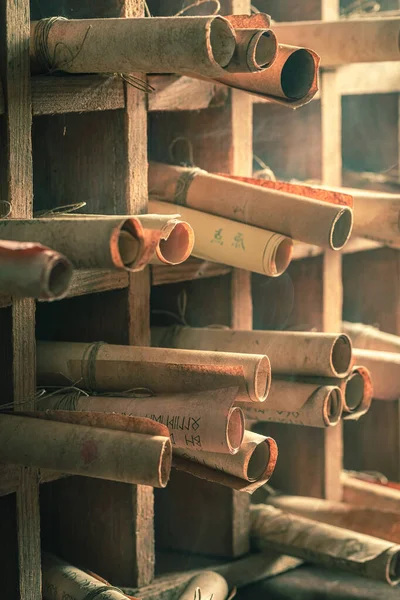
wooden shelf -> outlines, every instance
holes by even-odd
[[[171,267],[160,265],[156,265],[152,266],[152,285],[161,285],[169,283],[175,283],[192,280],[214,277],[230,273],[233,269],[229,266],[208,261],[204,261],[194,258],[190,258],[182,264]]]
[[[376,249],[384,246],[384,244],[363,238],[354,238],[349,241],[341,251],[341,254],[348,254]],[[324,253],[324,249],[319,247],[299,242],[294,243],[293,260],[297,260],[321,255]]]

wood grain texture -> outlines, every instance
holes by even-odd
[[[212,83],[198,80],[185,76],[171,75],[167,76],[163,75],[154,75],[148,77],[148,83],[155,89],[148,97],[148,111],[177,111],[198,110],[214,106],[222,106],[227,99],[228,95],[228,91],[226,87]]]
[[[196,279],[200,279],[228,274],[233,270],[229,266],[193,258],[190,258],[183,263],[171,267],[162,265],[155,265],[151,266],[151,273],[152,285],[161,285],[169,283],[177,283]]]
[[[32,164],[29,41],[29,2],[26,0],[6,1],[2,6],[1,42],[2,74],[7,110],[4,124],[7,153],[4,157],[1,176],[3,197],[11,204],[11,216],[17,218],[29,218],[32,214]],[[39,495],[36,469],[20,468],[16,502],[19,579],[19,595],[22,600],[39,600],[41,596]],[[22,403],[29,408],[33,408],[33,402],[26,401],[32,399],[35,391],[35,305],[33,300],[14,300],[12,307],[12,372],[13,396],[15,408]],[[10,343],[4,340],[4,344]]]
[[[117,76],[101,75],[87,75],[83,76],[67,76],[63,77],[47,76],[36,76],[31,78],[32,90],[32,110],[34,116],[61,114],[73,112],[81,113],[82,112],[103,111],[121,109],[125,107],[124,86],[122,79]]]

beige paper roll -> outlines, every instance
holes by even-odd
[[[142,255],[140,261],[142,267],[149,263],[154,264],[167,264],[172,265],[179,264],[186,260],[191,254],[194,244],[194,233],[192,227],[187,223],[179,219],[179,215],[143,214],[145,215],[130,215],[129,218],[136,222],[138,230],[137,234],[142,248]],[[59,213],[54,213],[53,218],[62,219],[87,219],[87,218],[104,220],[105,219],[126,219],[128,217],[124,216],[88,214],[83,214],[63,215]],[[130,240],[123,231],[124,237],[121,241],[122,248],[129,251]]]
[[[350,237],[353,219],[351,207],[316,200],[300,195],[268,188],[189,168],[151,162],[149,166],[148,181],[150,193],[159,198],[168,202],[186,205],[190,208],[286,235],[296,240],[315,245],[336,250],[342,248]],[[181,208],[175,205],[175,210],[180,212]]]
[[[276,233],[188,208],[154,200],[149,200],[149,209],[154,212],[174,213],[178,210],[183,219],[188,221],[194,229],[195,237],[193,255],[200,258],[267,275],[272,277],[276,277],[283,273],[290,263],[294,243],[288,238]]]
[[[193,249],[194,243],[194,233],[192,227],[187,223],[177,218],[173,218],[169,215],[146,215],[137,216],[147,234],[148,231],[155,231],[155,236],[158,241],[153,257],[149,262],[153,264],[160,264],[176,265],[185,261],[190,255]]]
[[[44,413],[35,412],[29,413],[0,414],[0,458],[1,462],[54,470],[66,473],[127,483],[147,485],[155,487],[165,487],[169,478],[172,450],[167,428],[148,419],[141,419],[119,415],[92,413],[74,413],[66,411],[48,411]]]
[[[229,353],[203,352],[171,349],[113,345],[97,342],[91,344],[67,342],[37,342],[37,373],[39,385],[66,385],[79,382],[79,387],[91,390],[111,392],[124,392],[137,388],[149,388],[155,393],[174,393],[210,390],[232,386],[239,386],[238,400],[264,401],[268,393],[270,382],[270,364],[267,356]]]
[[[276,36],[271,29],[239,29],[235,29],[236,41],[236,47],[232,58],[226,70],[231,73],[244,73],[248,72],[252,73],[262,71],[271,66],[276,58],[278,47]]]
[[[131,217],[87,217],[73,218],[64,217],[59,219],[45,218],[26,220],[12,219],[0,220],[0,239],[13,240],[23,242],[39,242],[67,256],[76,268],[99,268],[124,269],[130,271],[140,270],[146,265],[154,252],[154,248],[148,249],[144,243],[144,235],[143,228],[138,219]]]
[[[272,506],[264,505],[252,505],[251,510],[251,533],[254,545],[259,550],[275,550],[299,557],[332,568],[342,569],[366,577],[387,582],[391,585],[396,585],[400,580],[400,546],[377,538],[330,525],[290,514]]]
[[[354,358],[357,364],[362,364],[368,369],[371,375],[373,387],[373,395],[375,399],[384,400],[397,400],[400,396],[400,353],[396,354],[391,352],[382,352],[371,350],[364,350],[356,348],[353,351]]]
[[[200,600],[204,599],[221,600],[226,600],[229,592],[226,580],[219,574],[213,571],[202,571],[191,579],[181,595],[179,595],[179,600]]]
[[[385,352],[400,353],[400,337],[395,335],[384,332],[372,326],[359,323],[342,322],[342,331],[347,334],[351,339],[354,347],[367,350],[373,350]]]
[[[251,492],[264,484],[271,477],[277,461],[277,447],[275,441],[270,438],[245,430],[244,440],[237,454],[231,455],[209,452],[200,452],[188,450],[174,449],[173,466],[195,476],[226,485],[235,489]]]
[[[335,21],[306,21],[291,23],[274,23],[274,29],[280,41],[285,44],[310,46],[320,55],[322,67],[329,67],[352,63],[369,62],[396,61],[400,59],[399,41],[400,27],[400,18],[383,18],[379,16],[375,18],[351,19],[343,19]]]
[[[63,298],[68,291],[72,275],[72,266],[68,259],[63,255],[37,243],[21,243],[0,240],[0,293],[8,294],[15,297],[30,297],[42,300],[51,300]]]
[[[125,600],[132,597],[126,595],[120,590],[65,562],[53,555],[46,553],[42,553],[43,600],[86,600],[89,594],[96,594],[91,596],[97,600]]]
[[[240,89],[261,97],[270,102],[296,108],[304,105],[312,99],[318,90],[318,70],[320,59],[316,53],[309,49],[279,44],[276,58],[269,69],[256,73],[225,73],[217,78],[219,82],[234,88]]]
[[[233,405],[239,388],[235,387],[218,390],[196,393],[185,393],[168,396],[133,397],[112,397],[79,395],[75,393],[68,393],[52,395],[38,402],[38,410],[69,410],[91,412],[104,412],[124,414],[129,416],[144,417],[151,419],[168,427],[171,443],[175,447],[234,454],[238,451],[244,437],[244,417],[241,409]]]
[[[274,374],[323,376],[324,377],[345,377],[349,372],[352,356],[352,348],[349,336],[342,334],[282,331],[251,331],[211,328],[173,327],[175,328],[152,328],[152,344],[191,349],[252,353],[262,352],[269,356]]]
[[[388,510],[400,514],[400,490],[381,485],[353,477],[346,472],[342,472],[341,477],[341,481],[343,489],[343,498],[344,502],[360,507],[368,507],[381,510]]]
[[[45,19],[31,23],[31,67],[34,72],[54,70],[60,70],[72,73],[130,73],[134,72],[157,73],[181,73],[194,72],[211,78],[223,74],[233,55],[236,45],[234,30],[227,20],[219,16],[199,17],[112,18],[100,19],[69,20],[61,18]]]
[[[291,381],[278,380],[274,378],[270,390],[267,402],[259,407],[249,403],[239,403],[247,419],[258,421],[265,421],[323,428],[336,425],[340,420],[343,408],[342,394],[339,387]]]
[[[377,507],[373,508],[357,507],[349,504],[307,497],[277,495],[268,497],[268,504],[293,514],[357,532],[387,540],[397,544],[400,543],[400,525],[398,514],[394,512],[381,510]]]

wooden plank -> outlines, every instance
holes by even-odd
[[[148,111],[177,111],[198,110],[214,106],[222,106],[227,99],[228,95],[228,89],[224,86],[183,76],[173,75],[168,76],[160,75],[148,76],[148,83],[155,89],[148,97]]]
[[[124,108],[125,104],[123,80],[119,77],[114,75],[85,75],[83,76],[36,76],[31,78],[32,90],[32,108],[34,116],[60,114],[74,112],[84,112],[114,110]]]
[[[31,130],[30,69],[29,60],[29,1],[20,0],[16,2],[8,1],[2,5],[2,74],[7,107],[6,119],[4,123],[7,143],[6,158],[2,174],[2,187],[3,197],[10,203],[12,218],[29,218],[32,214],[32,163]],[[22,600],[39,600],[41,594],[39,498],[36,469],[20,468],[16,505],[19,572],[19,595]],[[35,306],[33,300],[19,300],[12,303],[12,365],[13,399],[16,408],[22,401],[27,408],[34,408],[33,403],[26,400],[33,399],[35,388]]]
[[[156,286],[171,283],[175,283],[218,276],[227,274],[231,272],[232,268],[226,265],[192,258],[190,258],[182,264],[170,267],[162,265],[155,265],[151,266],[152,285]]]
[[[68,297],[71,297],[120,289],[128,287],[129,281],[129,277],[127,273],[123,271],[112,271],[100,269],[86,270],[74,270],[70,288],[68,293]]]
[[[381,62],[379,63],[363,63],[344,65],[337,70],[338,86],[341,95],[387,94],[388,93],[400,93],[400,64],[396,62]]]

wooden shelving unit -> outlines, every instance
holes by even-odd
[[[6,1],[1,5],[1,67],[0,122],[3,143],[0,170],[1,199],[11,203],[11,217],[29,218],[37,211],[85,201],[87,213],[133,214],[147,211],[147,157],[168,161],[171,144],[178,136],[188,139],[196,166],[213,171],[251,175],[253,150],[282,178],[319,179],[330,186],[342,184],[342,97],[367,93],[387,95],[400,93],[398,64],[366,66],[351,65],[322,73],[320,96],[296,112],[259,101],[241,92],[180,76],[154,76],[147,78],[154,90],[148,97],[116,76],[29,76],[29,20],[59,15],[70,18],[143,16],[144,0],[105,0],[95,3],[66,0]],[[155,575],[155,550],[180,550],[226,558],[243,556],[249,549],[248,496],[173,471],[168,488],[157,491],[155,509],[152,488],[76,477],[0,464],[0,576],[6,600],[39,600],[41,596],[40,546],[49,549],[73,563],[85,565],[118,585],[149,590]],[[194,259],[174,268],[155,267],[134,275],[103,271],[77,271],[68,299],[50,304],[0,297],[2,405],[12,401],[15,407],[34,409],[35,377],[35,339],[61,340],[149,345],[150,313],[156,323],[158,310],[176,311],[178,297],[184,290],[187,300],[185,319],[192,326],[219,324],[244,329],[312,328],[339,332],[342,315],[342,255],[298,245],[294,263],[282,277],[273,279]],[[325,430],[270,424],[260,427],[279,442],[280,458],[271,484],[290,492],[334,499],[341,499],[342,427]],[[279,20],[334,19],[339,17],[338,0],[303,0],[294,4],[286,0],[260,0],[257,6]],[[385,264],[398,277],[396,251],[379,248],[360,256],[374,264]],[[354,240],[345,261],[345,306],[354,298],[346,277],[357,252],[370,248],[370,242]],[[222,0],[221,14],[250,13],[250,0]],[[181,7],[181,1],[148,1],[152,14],[175,14]],[[166,598],[164,585],[155,583],[154,592],[145,592],[145,598]],[[397,317],[382,328],[399,333]],[[370,311],[365,319],[378,319]]]

